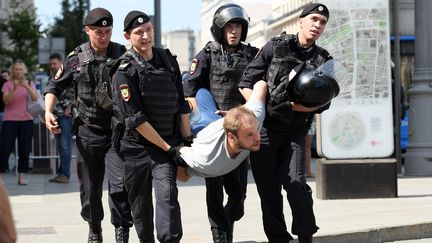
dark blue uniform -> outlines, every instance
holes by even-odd
[[[252,89],[254,83],[260,80],[266,80],[269,88],[269,94],[266,107],[266,116],[261,133],[261,149],[257,152],[252,152],[250,156],[252,170],[260,197],[263,216],[264,230],[270,242],[286,242],[293,239],[287,230],[283,213],[283,201],[281,191],[282,187],[286,192],[291,207],[293,219],[292,233],[301,236],[310,236],[316,232],[318,228],[315,223],[315,219],[312,204],[311,188],[306,184],[305,175],[305,136],[313,119],[314,114],[328,109],[329,104],[313,113],[293,111],[289,98],[283,100],[278,103],[272,102],[273,92],[289,74],[292,69],[305,63],[310,63],[319,65],[331,58],[327,51],[315,45],[306,49],[299,47],[296,35],[283,35],[278,38],[274,38],[264,45],[257,56],[246,69],[241,79],[239,87]]]
[[[121,226],[127,228],[132,227],[132,218],[126,192],[123,188],[123,163],[111,146],[111,119],[113,115],[112,102],[109,98],[110,91],[107,87],[108,77],[104,75],[108,64],[119,57],[125,50],[124,46],[111,42],[108,47],[106,56],[102,57],[97,56],[92,52],[89,41],[79,47],[67,57],[63,65],[63,70],[58,72],[45,89],[45,93],[51,93],[58,97],[70,84],[74,85],[78,113],[74,121],[74,131],[76,135],[76,145],[78,150],[77,159],[77,173],[80,184],[81,214],[84,220],[94,225],[100,224],[104,216],[102,200],[103,183],[106,165],[109,184],[109,202],[111,213],[111,223],[117,228]]]
[[[189,79],[184,82],[185,96],[190,97],[194,97],[198,89],[203,88],[210,90],[220,110],[228,110],[244,103],[244,99],[238,89],[238,82],[244,70],[256,54],[258,49],[249,45],[239,44],[232,53],[226,53],[218,42],[213,41],[208,43],[203,50],[198,53],[192,63]],[[231,172],[223,176],[210,178],[205,178],[207,193],[206,195],[208,216],[213,234],[217,231],[221,231],[227,233],[228,241],[232,241],[232,229],[234,222],[239,220],[244,214],[244,201],[246,197],[247,180],[247,176],[249,164],[249,159],[246,159],[241,165]],[[224,193],[223,191],[224,187],[228,197],[227,204],[223,206]]]
[[[184,99],[180,73],[177,62],[171,54],[165,49],[153,48],[154,57],[147,62],[137,53],[131,49],[120,58],[120,64],[113,78],[113,93],[114,109],[119,111],[115,116],[125,124],[125,131],[120,141],[120,154],[125,161],[125,183],[132,209],[135,226],[140,226],[137,230],[139,239],[143,242],[154,242],[154,235],[152,189],[154,187],[156,202],[156,220],[157,239],[161,242],[179,242],[182,236],[182,230],[176,178],[177,168],[172,157],[149,141],[135,129],[147,121],[165,141],[172,146],[178,145],[180,115],[189,113],[189,108]]]

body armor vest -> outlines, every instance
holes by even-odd
[[[110,58],[95,56],[90,46],[89,41],[79,46],[76,50],[79,60],[79,64],[75,78],[77,89],[77,108],[79,112],[79,116],[82,121],[91,127],[92,127],[104,130],[111,130],[111,117],[113,116],[113,112],[111,96],[111,89],[108,75],[110,67],[114,62],[122,53],[122,46],[115,43],[111,43],[110,50],[112,54]]]
[[[154,55],[159,55],[162,59],[165,65],[165,68],[157,68],[147,62],[140,60],[130,49],[124,56],[126,61],[129,61],[137,70],[139,77],[139,89],[141,94],[141,98],[148,121],[158,133],[162,137],[164,137],[176,135],[179,123],[179,95],[176,85],[178,77],[177,75],[177,71],[173,64],[173,55],[166,49],[154,48]]]
[[[291,111],[290,99],[288,91],[289,75],[293,69],[300,69],[306,64],[312,64],[319,66],[327,60],[331,58],[329,53],[321,47],[315,46],[305,54],[299,51],[296,39],[296,35],[283,34],[279,37],[272,39],[274,43],[273,56],[266,75],[269,92],[268,102],[266,108],[267,113],[264,125],[269,128],[277,128],[284,131],[306,133],[312,121],[314,113]]]
[[[245,102],[238,89],[238,84],[243,72],[255,56],[258,50],[250,45],[239,44],[242,46],[239,50],[229,54],[223,54],[220,44],[216,42],[210,42],[206,45],[205,50],[210,56],[210,61],[211,65],[210,70],[210,90],[218,105],[219,109],[224,110],[228,110]]]

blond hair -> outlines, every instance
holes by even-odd
[[[238,135],[238,131],[241,127],[243,123],[241,122],[245,119],[251,119],[251,117],[254,121],[256,119],[256,115],[249,109],[244,106],[237,106],[237,107],[230,109],[226,114],[224,118],[223,127],[226,133],[230,132],[236,136]]]

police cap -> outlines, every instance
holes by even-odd
[[[131,11],[126,15],[126,16],[124,20],[124,31],[128,31],[140,25],[145,23],[150,22],[150,17],[146,14],[143,12],[135,10]]]
[[[329,11],[327,7],[323,4],[319,3],[312,3],[305,6],[300,16],[300,18],[302,18],[310,14],[311,14],[315,13],[320,14],[328,18],[329,18]]]
[[[103,8],[95,8],[90,11],[86,17],[84,21],[85,26],[92,26],[103,27],[112,26],[113,22],[113,18],[111,13],[107,10]]]

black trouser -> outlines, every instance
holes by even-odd
[[[249,164],[249,159],[246,159],[234,170],[223,176],[210,178],[206,178],[206,196],[208,217],[212,229],[219,229],[228,232],[229,228],[229,225],[240,219],[244,214],[244,201],[246,197],[247,181],[247,176]],[[223,206],[224,197],[224,193],[223,191],[224,187],[228,197],[227,204]]]
[[[109,200],[109,204],[111,215],[111,222],[116,228],[120,226],[127,228],[130,228],[133,224],[133,220],[132,218],[130,204],[129,204],[127,192],[124,186],[123,180],[124,174],[124,162],[118,155],[115,149],[112,146],[107,153],[105,157],[108,181]]]
[[[305,177],[304,163],[305,157],[305,136],[294,136],[270,131],[263,129],[262,134],[263,137],[260,151],[251,153],[251,167],[260,198],[263,217],[264,230],[268,238],[269,242],[287,242],[292,239],[291,235],[288,233],[283,212],[283,198],[281,192],[282,187],[287,193],[287,198],[291,208],[293,220],[292,227],[292,234],[305,236],[314,234],[318,228],[315,223],[315,219],[312,206],[313,202],[310,187],[306,184]]]
[[[102,199],[103,183],[105,170],[105,158],[108,151],[111,146],[111,133],[90,128],[83,124],[79,128],[76,138],[77,154],[77,169],[78,179],[80,183],[81,215],[86,222],[93,223],[98,223],[102,221],[104,217],[104,213],[102,203]],[[112,217],[111,221],[114,226],[130,226],[131,222],[130,209],[125,191],[123,193],[116,192],[114,197],[109,193],[110,208]],[[106,163],[121,163],[121,161],[113,161],[106,161]],[[106,158],[114,158],[112,155]],[[122,176],[122,173],[117,176]]]
[[[144,242],[154,242],[154,233],[153,213],[154,215],[152,196],[152,186],[154,188],[156,203],[156,215],[155,219],[156,223],[157,239],[161,242],[179,242],[182,236],[182,230],[180,208],[178,201],[178,191],[176,181],[177,168],[171,158],[162,150],[151,146],[147,147],[143,146],[142,151],[148,151],[140,158],[134,158],[134,154],[128,155],[127,143],[122,141],[122,156],[125,161],[125,186],[128,192],[129,197],[129,201],[131,205],[134,222],[139,239]]]

